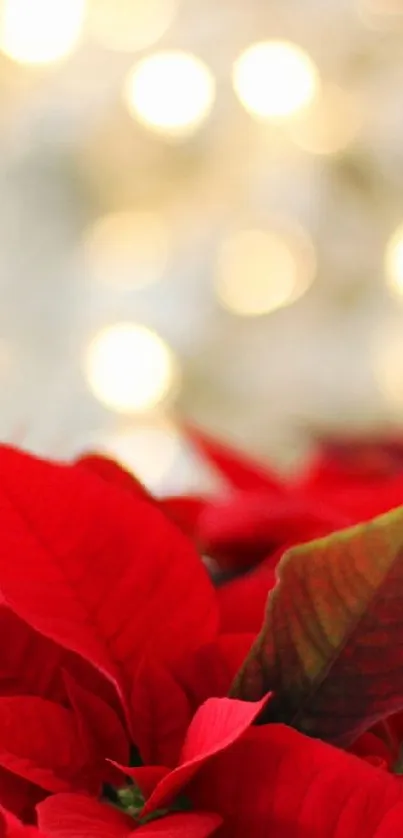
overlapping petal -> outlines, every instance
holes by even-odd
[[[260,701],[252,703],[243,702],[230,699],[210,699],[198,710],[189,727],[182,749],[179,765],[162,779],[158,784],[145,805],[144,814],[157,810],[170,801],[182,790],[204,763],[237,741],[259,715],[267,702],[268,696]]]
[[[132,819],[112,808],[86,797],[74,795],[58,795],[47,800],[38,807],[38,818],[40,827],[49,838],[133,838],[185,838],[208,838],[220,825],[221,819],[218,815],[207,812],[196,812],[170,815],[140,826]]]
[[[116,489],[105,480],[83,467],[52,464],[3,446],[0,452],[0,518],[4,523],[3,547],[0,558],[0,589],[10,607],[32,627],[66,648],[80,654],[112,680],[122,696],[127,696],[139,660],[145,651],[154,649],[165,663],[172,664],[183,654],[214,637],[217,623],[215,600],[207,576],[190,544],[153,504],[142,498]]]
[[[373,838],[396,838],[403,830],[403,787],[399,779],[353,756],[317,740],[310,739],[283,725],[270,725],[250,729],[230,748],[218,755],[201,769],[187,791],[195,805],[203,808],[207,803],[222,815],[225,824],[219,838],[266,838],[271,835],[283,838]]]
[[[22,696],[0,698],[0,765],[5,769],[49,792],[65,791],[72,788],[88,789],[97,794],[100,782],[88,770],[88,764],[91,768],[91,756],[81,741],[74,714],[61,706],[38,697]]]

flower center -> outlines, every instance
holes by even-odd
[[[145,804],[145,799],[139,787],[135,783],[131,783],[121,788],[117,789],[110,786],[104,787],[103,800],[116,808],[117,808],[134,819],[139,824],[145,824],[149,822],[163,817],[170,813],[176,812],[189,811],[191,808],[191,803],[185,796],[181,795],[176,798],[169,807],[163,809],[159,809],[145,816],[141,816],[141,812]]]

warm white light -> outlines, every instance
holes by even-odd
[[[290,116],[309,104],[314,98],[317,92],[319,83],[317,69],[308,55],[299,47],[291,43],[279,41],[269,41],[254,44],[242,53],[234,65],[233,82],[235,90],[242,104],[254,116],[265,119],[276,119]]]
[[[403,5],[402,0],[356,0],[357,7],[365,23],[372,27],[377,28],[391,27],[397,21],[395,20],[403,15]]]
[[[403,5],[402,0],[364,0],[364,2],[368,8],[368,11],[381,15],[386,15],[384,16],[392,15],[394,16],[403,14]]]
[[[292,138],[298,146],[309,153],[321,155],[335,154],[346,148],[356,137],[360,123],[358,108],[346,92],[336,86],[327,86],[308,108],[303,110],[299,116],[290,123],[289,131]]]
[[[137,424],[120,432],[94,438],[93,443],[97,451],[104,452],[115,459],[125,468],[132,473],[151,489],[156,489],[169,474],[181,452],[180,437],[173,425],[164,420],[143,424]]]
[[[97,398],[108,407],[122,413],[135,413],[154,407],[164,399],[172,389],[176,380],[176,363],[170,349],[158,335],[144,326],[130,323],[121,323],[102,330],[91,342],[85,360],[85,368],[90,387]]]
[[[166,135],[178,136],[190,134],[201,124],[210,112],[215,97],[215,82],[210,70],[196,56],[180,51],[168,51],[153,54],[140,61],[130,73],[125,86],[125,97],[130,113],[146,126]]]
[[[0,16],[0,47],[5,54],[17,62],[27,64],[47,64],[58,60],[66,56],[74,49],[81,35],[86,9],[86,0],[3,0]]]
[[[89,28],[94,37],[100,44],[108,49],[126,52],[132,52],[149,47],[157,42],[164,34],[172,22],[177,8],[177,0],[117,0],[93,0],[90,9]]]
[[[94,279],[121,287],[147,284],[160,278],[166,266],[170,248],[169,232],[161,217],[152,212],[132,212],[128,211],[109,214],[98,219],[87,233],[84,242],[84,253],[90,274]]]
[[[234,313],[246,316],[254,316],[268,313],[293,302],[305,293],[313,279],[315,271],[315,258],[313,246],[308,236],[299,228],[286,230],[274,229],[267,230],[255,229],[240,231],[223,243],[219,256],[216,277],[216,293],[222,305]]]
[[[393,294],[400,297],[403,296],[403,222],[397,229],[391,237],[386,248],[385,261],[387,283],[390,290]]]
[[[403,410],[403,334],[401,329],[397,330],[393,328],[387,331],[378,343],[375,356],[375,375],[380,391],[386,402],[392,410],[396,410],[400,412]]]

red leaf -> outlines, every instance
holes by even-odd
[[[54,465],[4,447],[0,451],[1,488],[3,524],[3,548],[0,555],[0,588],[11,607],[34,628],[67,648],[79,653],[115,682],[122,695],[130,686],[134,670],[143,654],[156,651],[161,660],[171,664],[187,651],[209,640],[215,634],[217,617],[213,591],[206,574],[191,546],[155,506],[138,497],[119,491],[85,468]]]
[[[402,742],[403,744],[403,712],[398,713],[388,717],[387,721],[382,723],[382,735],[384,735],[386,740],[395,754],[395,758],[397,759],[400,753]],[[375,728],[374,732],[380,735],[380,731]]]
[[[395,838],[403,832],[403,786],[396,777],[371,766],[358,758],[319,741],[307,738],[293,730],[281,725],[269,725],[249,729],[234,745],[203,767],[187,790],[195,806],[202,808],[206,805],[223,816],[224,826],[219,838],[266,838],[270,835],[286,838],[378,838]]]
[[[32,694],[54,698],[58,701],[66,696],[60,665],[67,656],[66,651],[56,644],[36,632],[7,607],[3,605],[0,609],[0,637],[5,638],[12,638],[12,642],[1,642],[0,647],[0,695]]]
[[[354,515],[354,519],[359,521],[368,520],[372,517],[381,513],[387,512],[403,504],[403,479],[401,475],[398,478],[392,479],[376,486],[370,492],[362,489],[358,489],[347,493],[345,489],[338,492],[334,499],[331,497],[332,502],[336,502],[340,509],[342,510],[344,503],[350,514]]]
[[[360,736],[356,742],[350,747],[349,751],[363,759],[373,759],[375,758],[381,762],[386,769],[391,769],[394,761],[394,757],[386,743],[373,733],[369,731]]]
[[[248,574],[234,579],[218,588],[217,595],[221,618],[220,623],[222,632],[247,632],[257,634],[263,621],[268,594],[274,586],[276,581],[275,568],[281,553],[270,557]]]
[[[197,538],[198,530],[198,524],[200,517],[208,502],[205,498],[190,496],[172,497],[162,498],[159,503],[160,507],[184,533],[194,540]]]
[[[80,683],[102,697],[109,703],[118,705],[113,687],[97,670],[79,656],[63,648],[33,629],[6,606],[0,606],[0,637],[12,638],[12,642],[0,644],[0,695],[37,695],[64,704],[68,703],[63,670],[70,672]]]
[[[133,687],[131,706],[131,715],[133,719],[133,738],[140,752],[144,764],[173,766],[177,763],[185,734],[191,717],[190,707],[186,695],[170,673],[156,659],[146,658],[139,669]]]
[[[221,634],[217,639],[217,646],[219,647],[222,661],[226,671],[228,679],[233,677],[233,674],[237,672],[252,644],[254,637],[252,633],[242,632],[244,633]]]
[[[351,517],[331,509],[316,499],[315,503],[296,494],[289,493],[287,497],[279,497],[274,493],[250,493],[238,494],[222,502],[208,504],[200,518],[199,525],[199,538],[205,552],[215,558],[223,569],[240,569],[250,567],[280,548],[303,542],[322,536],[353,523]]]
[[[67,690],[74,712],[80,738],[86,751],[94,755],[94,770],[96,763],[100,781],[114,783],[116,772],[110,769],[106,759],[124,764],[128,759],[130,750],[129,739],[116,712],[98,696],[86,690],[73,679],[69,674],[65,673]]]
[[[200,430],[190,426],[185,426],[186,434],[200,452],[204,459],[217,470],[224,479],[235,489],[248,492],[257,490],[273,492],[280,496],[284,494],[286,490],[284,486],[277,476],[272,473],[267,465],[263,466],[258,462],[220,442]]]
[[[27,826],[23,823],[14,815],[2,806],[0,806],[0,832],[1,838],[45,838],[34,826]]]
[[[48,791],[55,792],[67,790],[71,788],[81,789],[94,786],[94,782],[90,778],[84,780],[84,769],[88,770],[89,756],[80,739],[73,714],[67,709],[40,698],[24,697],[0,698],[0,765],[8,770]]]
[[[228,634],[226,635],[219,635],[215,641],[202,647],[194,653],[188,656],[182,661],[177,677],[184,689],[194,711],[209,698],[227,696],[231,685],[255,638],[255,634]]]
[[[125,838],[131,834],[135,824],[133,819],[109,805],[100,803],[94,799],[83,795],[71,794],[59,794],[48,798],[38,805],[37,810],[39,828],[50,838]]]
[[[217,699],[213,698],[208,700],[198,711],[190,724],[183,747],[179,766],[162,779],[145,805],[144,814],[154,811],[176,796],[180,791],[191,779],[202,764],[221,751],[227,748],[240,737],[258,716],[267,701],[267,696],[262,701],[254,703],[241,702],[225,698]]]
[[[88,797],[70,794],[62,794],[49,798],[38,806],[38,822],[41,830],[50,838],[124,838],[146,836],[150,838],[162,836],[166,838],[206,838],[221,824],[221,818],[217,815],[206,812],[198,813],[171,815],[142,826],[136,826],[135,821],[108,805],[104,805]]]
[[[146,825],[139,827],[133,835],[133,838],[144,835],[148,838],[160,838],[161,835],[165,838],[205,838],[215,832],[222,822],[218,815],[205,812],[199,813],[193,812],[189,813],[171,815],[154,821]]]
[[[116,486],[142,496],[159,505],[163,512],[187,535],[193,539],[195,537],[198,519],[207,502],[205,498],[190,496],[173,496],[162,498],[157,501],[137,478],[112,459],[103,455],[95,454],[88,454],[77,459],[78,464],[85,467]]]
[[[322,503],[325,498],[327,505],[344,515],[348,515],[353,522],[360,522],[369,520],[375,516],[389,511],[403,504],[403,476],[399,468],[397,473],[386,478],[379,475],[370,477],[357,474],[356,476],[340,467],[326,462],[318,467],[310,470],[298,483],[298,491],[314,504]]]
[[[403,679],[400,650],[403,625],[400,590],[403,577],[403,509],[371,522],[291,550],[279,564],[279,583],[270,596],[264,626],[236,680],[233,695],[254,700],[271,688],[276,696],[269,709],[271,720],[283,721],[321,738],[347,745],[378,720],[403,707]]]
[[[363,439],[358,437],[353,438],[322,440],[319,455],[308,473],[310,482],[322,486],[326,483],[338,481],[343,482],[372,485],[381,480],[403,472],[403,447],[401,439],[385,438],[373,438]]]
[[[18,776],[0,767],[0,805],[12,812],[19,817],[25,822],[33,822],[35,805],[45,796],[45,792],[37,786]]]
[[[102,478],[107,482],[125,490],[132,492],[152,501],[152,497],[144,485],[132,474],[111,458],[104,455],[96,454],[87,454],[77,459],[77,465],[85,467]]]

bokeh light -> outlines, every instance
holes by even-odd
[[[177,0],[117,0],[92,0],[89,18],[89,29],[95,40],[106,49],[124,52],[132,52],[149,47],[157,42],[165,33],[173,21],[177,7]]]
[[[130,323],[119,323],[99,331],[90,344],[85,357],[85,370],[89,385],[95,396],[106,406],[120,413],[134,413],[151,409],[164,400],[173,389],[177,381],[177,365],[172,352],[166,343],[154,332],[142,325]]]
[[[392,294],[398,297],[403,297],[403,222],[395,231],[390,238],[386,248],[385,259],[386,278],[388,287]]]
[[[265,314],[292,303],[306,292],[314,278],[316,265],[314,247],[308,235],[297,226],[284,229],[253,229],[241,230],[223,242],[218,259],[215,281],[216,294],[222,305],[230,311],[238,315],[253,316]]]
[[[307,53],[298,46],[291,43],[280,41],[267,41],[252,45],[242,53],[235,63],[233,70],[233,82],[235,91],[246,110],[256,117],[264,119],[277,119],[291,116],[312,102],[318,91],[319,81],[317,69]]]
[[[360,115],[358,105],[347,92],[335,85],[328,85],[322,90],[320,95],[289,124],[289,134],[297,146],[311,154],[324,155],[335,154],[343,150],[355,140],[360,127]]]
[[[92,278],[119,288],[145,285],[157,280],[162,276],[168,260],[171,244],[169,231],[161,216],[153,212],[122,211],[108,214],[96,220],[86,233],[83,244],[85,260]]]
[[[3,0],[0,12],[0,47],[3,53],[18,63],[38,65],[51,63],[67,56],[74,48],[78,42],[83,28],[86,10],[86,0]]]
[[[168,136],[186,136],[195,131],[208,116],[215,98],[215,83],[212,73],[204,63],[192,54],[180,51],[166,51],[152,54],[136,64],[130,73],[126,82],[124,94],[129,111],[135,118],[149,128]]]

